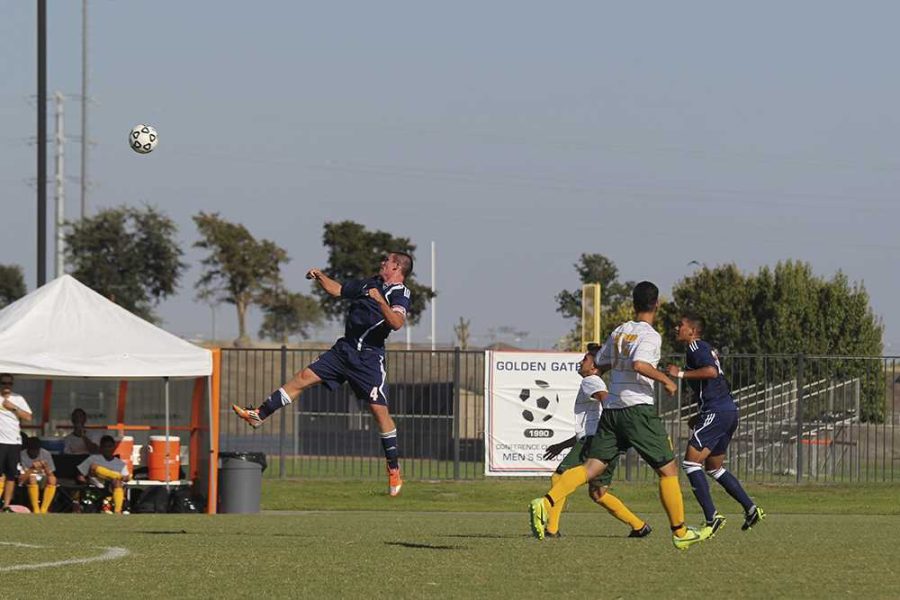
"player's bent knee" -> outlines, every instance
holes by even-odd
[[[726,471],[725,467],[721,467],[714,469],[708,469],[706,472],[708,476],[714,479],[718,480]]]
[[[596,503],[600,504],[602,498],[608,490],[608,486],[596,486],[590,485],[588,491],[589,497]]]
[[[702,466],[700,463],[686,460],[682,461],[682,467],[685,473],[689,475],[692,473],[697,472],[702,470]]]

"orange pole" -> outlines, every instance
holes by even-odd
[[[217,514],[217,500],[218,492],[217,487],[219,444],[219,410],[221,379],[221,350],[217,348],[212,350],[213,365],[210,390],[210,417],[209,430],[210,442],[208,494],[207,514]]]
[[[189,455],[190,469],[190,473],[189,478],[195,483],[199,475],[200,439],[200,419],[203,408],[203,393],[205,389],[204,378],[196,378],[194,385],[192,399],[192,405],[190,429]]]
[[[127,399],[128,381],[119,381],[117,403],[117,423],[121,426],[125,421],[125,416]],[[125,432],[120,428],[120,436]]]
[[[44,429],[49,420],[51,409],[51,405],[53,384],[52,380],[45,380],[44,392],[42,406],[42,413],[41,428]]]

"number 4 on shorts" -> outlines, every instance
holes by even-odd
[[[377,402],[379,398],[379,389],[376,385],[376,387],[373,387],[370,393],[370,397],[372,401],[373,402]]]

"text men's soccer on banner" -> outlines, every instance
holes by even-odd
[[[545,475],[553,472],[566,453],[549,462],[542,459],[548,445],[571,438],[574,434],[574,402],[582,380],[577,370],[583,354],[578,353],[516,352],[487,351],[486,355],[485,386],[485,474],[490,475],[517,476]]]

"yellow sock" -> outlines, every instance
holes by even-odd
[[[122,479],[122,475],[117,472],[99,465],[95,465],[94,470],[96,476],[109,480],[118,480]]]
[[[54,497],[56,492],[56,486],[52,485],[48,485],[45,489],[41,507],[41,513],[48,513]]]
[[[117,514],[121,514],[124,502],[124,488],[114,488],[112,494],[113,495],[114,511]]]
[[[567,496],[574,492],[578,487],[585,484],[588,480],[586,470],[584,466],[580,465],[566,470],[559,478],[547,494],[552,500],[553,505],[563,502]],[[549,510],[552,504],[545,499],[545,507]]]
[[[682,495],[679,482],[677,476],[660,476],[659,481],[659,495],[664,508],[668,516],[673,533],[678,537],[683,537],[687,531],[684,522],[684,508]]]
[[[567,499],[564,497],[558,501],[549,509],[548,520],[546,527],[546,532],[554,534],[558,532],[561,515]],[[558,482],[562,475],[555,473],[551,477],[551,487],[555,486]]]
[[[32,509],[32,513],[40,513],[39,496],[39,486],[36,484],[28,484],[27,491]]]
[[[613,516],[624,523],[628,524],[633,530],[639,530],[645,525],[644,521],[638,517],[619,499],[615,496],[607,492],[600,499],[598,503],[602,506]]]

